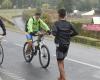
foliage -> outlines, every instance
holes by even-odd
[[[100,32],[91,31],[87,31],[82,29],[82,23],[73,23],[73,24],[75,28],[78,32],[80,36],[91,37],[91,38],[100,39]]]
[[[25,10],[23,13],[23,19],[25,23],[30,17],[32,17],[37,10]],[[42,13],[41,19],[45,22],[50,26],[52,25],[51,18],[49,14],[45,11],[45,12]]]
[[[2,8],[7,8],[8,9],[12,7],[12,3],[11,0],[3,0],[2,4]]]
[[[62,8],[66,9],[67,12],[70,13],[72,12],[72,0],[60,0],[58,5],[58,9]]]

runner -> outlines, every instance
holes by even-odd
[[[58,66],[60,74],[60,78],[59,76],[58,80],[66,80],[65,77],[64,64],[64,60],[67,55],[70,43],[71,36],[72,37],[76,35],[77,35],[77,33],[73,27],[70,23],[71,22],[66,21],[66,11],[64,9],[60,9],[58,12],[59,18],[59,20],[55,22],[53,27],[52,32],[55,37],[56,50],[56,54],[57,58]]]

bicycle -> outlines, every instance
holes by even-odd
[[[1,43],[3,38],[4,38],[4,36],[0,36],[0,66],[3,62],[4,58],[4,53],[3,48]]]
[[[38,52],[39,54],[39,60],[42,67],[43,68],[47,68],[49,66],[50,60],[50,53],[48,47],[45,45],[44,40],[44,35],[46,34],[41,34],[43,35],[34,35],[39,37],[38,38],[38,39],[33,41],[32,39],[33,46],[32,44],[32,48],[28,56],[27,55],[27,50],[28,42],[25,42],[23,50],[23,54],[26,62],[30,63],[32,61],[33,57],[37,55]],[[37,45],[36,46],[33,44],[37,43]],[[46,60],[47,60],[46,63],[44,60]],[[42,58],[45,59],[43,60],[42,59]]]

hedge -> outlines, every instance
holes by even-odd
[[[88,37],[81,36],[77,36],[73,38],[72,37],[72,42],[80,43],[89,45],[99,47],[100,49],[100,40]]]
[[[100,39],[100,32],[91,31],[83,30],[82,27],[82,23],[71,23],[73,24],[75,28],[78,32],[80,36],[84,36],[93,38]]]

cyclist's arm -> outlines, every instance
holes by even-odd
[[[27,29],[28,27],[28,33],[32,33],[33,31],[33,20],[34,19],[30,18],[27,24],[28,25]]]
[[[3,31],[3,35],[6,35],[6,29],[4,24],[2,20],[0,20],[0,25]]]
[[[40,18],[40,26],[46,31],[50,31],[50,29],[48,25],[42,20]]]

